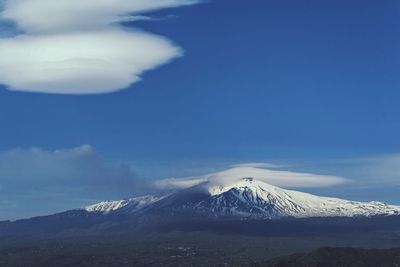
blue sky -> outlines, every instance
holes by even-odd
[[[124,27],[134,27],[166,38],[172,47],[180,47],[184,53],[171,54],[168,59],[160,59],[165,65],[139,75],[143,79],[124,90],[102,94],[81,95],[71,94],[57,94],[11,90],[6,81],[0,91],[0,151],[27,150],[37,146],[45,151],[77,148],[88,143],[107,164],[128,164],[136,176],[144,180],[205,173],[241,162],[269,162],[285,164],[291,170],[342,176],[354,180],[351,186],[308,190],[311,192],[363,200],[381,200],[400,204],[400,198],[392,191],[400,186],[398,154],[400,150],[400,111],[398,103],[400,96],[400,77],[397,72],[400,66],[400,2],[393,0],[383,1],[321,1],[214,0],[192,5],[146,12],[152,19],[124,22]],[[26,206],[4,212],[0,219],[25,216],[32,207]],[[17,203],[12,190],[3,186],[7,196],[0,200]],[[32,209],[41,213],[63,208],[59,204],[41,209]],[[6,36],[13,30],[8,22],[1,25],[0,29]],[[75,198],[69,202],[70,206],[83,204]],[[23,187],[27,175],[15,182]],[[100,193],[89,199],[101,199],[104,195]],[[6,174],[0,170],[0,183]]]

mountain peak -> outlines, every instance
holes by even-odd
[[[221,194],[230,190],[234,188],[238,189],[242,188],[248,188],[252,190],[257,190],[270,191],[275,189],[278,188],[262,181],[256,179],[252,177],[243,177],[230,182],[227,182],[218,184],[214,182],[210,182],[206,184],[208,184],[208,192],[212,195],[216,195]]]

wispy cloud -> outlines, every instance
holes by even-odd
[[[0,82],[6,85],[11,90],[17,90],[35,92],[73,94],[91,94],[111,92],[125,88],[139,80],[142,73],[166,63],[173,59],[182,55],[182,50],[166,38],[152,34],[124,28],[118,23],[128,21],[150,19],[145,13],[159,9],[194,4],[195,0],[88,0],[83,1],[75,0],[5,0],[2,4],[2,9],[0,17],[4,21],[15,23],[21,34],[14,36],[0,38]]]
[[[204,182],[209,182],[221,184],[228,184],[245,177],[251,177],[279,187],[290,188],[303,188],[324,187],[328,187],[346,183],[350,181],[345,178],[337,176],[321,175],[309,173],[304,173],[291,171],[271,170],[269,169],[251,166],[239,166],[241,167],[236,167],[223,171],[196,176],[181,178],[174,178],[157,181],[154,184],[159,188],[169,189],[176,188],[186,188]]]

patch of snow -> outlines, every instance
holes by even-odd
[[[89,212],[93,212],[107,214],[111,212],[119,210],[124,209],[128,212],[132,213],[145,207],[162,199],[165,196],[156,196],[149,195],[145,196],[133,198],[124,200],[114,201],[105,201],[92,205],[88,206],[83,209]]]

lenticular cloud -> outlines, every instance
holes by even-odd
[[[4,19],[15,22],[22,34],[11,37],[0,39],[0,83],[5,85],[11,90],[49,93],[72,94],[88,94],[105,93],[123,89],[140,80],[140,75],[144,72],[166,63],[173,59],[182,55],[182,50],[164,37],[135,30],[123,28],[117,22],[143,18],[142,13],[162,8],[191,4],[195,2],[190,0],[59,0],[9,0],[4,2],[0,17]]]
[[[164,189],[187,188],[201,183],[208,182],[221,185],[228,185],[241,179],[248,177],[256,179],[275,186],[287,188],[309,188],[328,187],[347,183],[351,181],[342,177],[335,176],[321,175],[309,173],[303,173],[290,171],[272,170],[264,168],[249,166],[240,166],[240,163],[238,166],[227,170],[203,175],[183,178],[173,178],[156,181],[155,184],[156,188]]]
[[[140,79],[140,74],[172,59],[181,54],[180,49],[174,46],[167,40],[161,37],[142,33],[125,31],[117,29],[110,29],[101,31],[56,35],[34,36],[24,35],[13,38],[0,40],[0,81],[10,86],[10,90],[20,90],[37,92],[81,94],[98,93],[104,93],[124,88]]]

